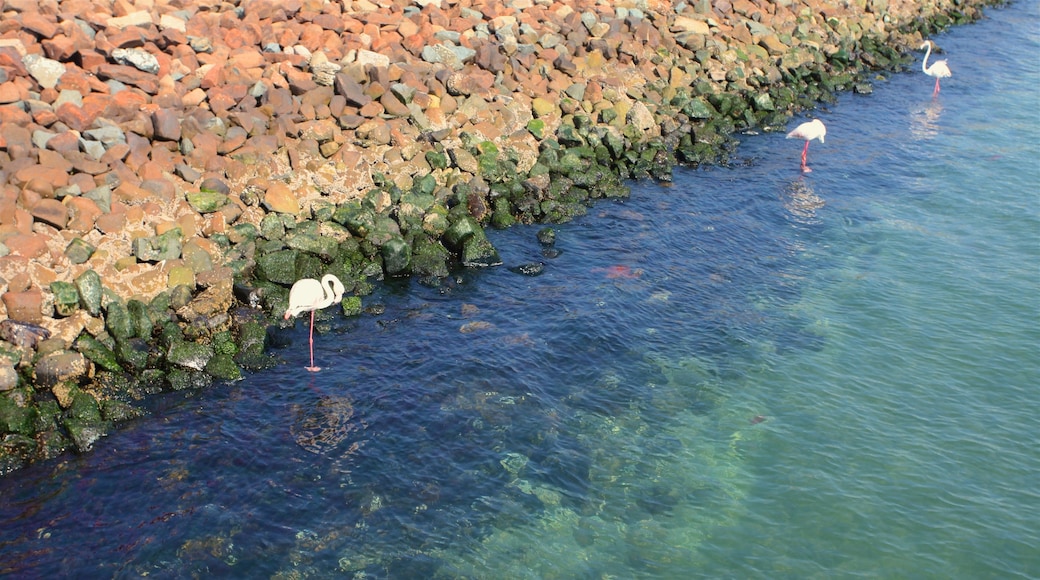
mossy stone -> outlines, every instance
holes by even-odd
[[[18,390],[0,394],[0,433],[14,433],[32,437],[35,431],[34,427],[37,416],[37,408],[29,402],[32,400],[31,392],[26,393],[27,389],[22,389],[20,395]]]
[[[380,253],[383,259],[383,266],[387,275],[392,276],[408,275],[412,249],[408,243],[400,236],[395,236],[384,242],[380,247]]]
[[[242,370],[235,362],[231,354],[217,353],[210,359],[205,366],[206,373],[219,380],[232,381],[242,379]]]
[[[55,281],[50,284],[50,289],[54,299],[54,306],[56,314],[63,317],[72,315],[78,309],[80,301],[79,293],[76,287],[73,283],[62,281]]]
[[[116,357],[116,353],[106,345],[92,336],[86,333],[81,333],[74,343],[73,347],[96,365],[106,370],[114,372],[122,372],[123,370]]]
[[[299,254],[298,250],[280,250],[260,256],[256,258],[257,268],[257,274],[263,279],[280,284],[290,285],[296,281],[296,259]]]
[[[88,261],[96,250],[96,248],[81,238],[77,237],[70,241],[65,250],[65,255],[72,264],[82,264]]]
[[[187,202],[195,211],[201,214],[205,214],[214,212],[226,205],[229,197],[221,193],[210,191],[200,191],[198,192],[191,192],[186,195]]]
[[[81,306],[89,313],[93,316],[97,316],[100,312],[102,299],[103,289],[100,276],[96,271],[91,269],[85,271],[74,280],[78,293]]]

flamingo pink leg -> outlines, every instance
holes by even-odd
[[[936,81],[933,93],[933,97],[939,94],[940,90],[940,78],[936,76]]]
[[[313,347],[314,342],[313,338],[314,320],[314,311],[312,309],[310,319],[310,331],[309,335],[310,355],[310,361],[311,363],[307,370],[312,372],[316,372],[320,370],[320,368],[314,365]]]
[[[812,172],[807,166],[807,154],[810,142],[807,140],[803,149],[801,157],[801,168],[803,172]]]

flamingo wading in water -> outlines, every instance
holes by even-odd
[[[321,281],[308,278],[302,279],[294,283],[290,290],[289,297],[289,305],[284,315],[285,321],[303,312],[310,311],[310,332],[309,336],[310,350],[310,366],[305,369],[312,372],[320,371],[320,367],[314,365],[313,345],[314,311],[327,307],[336,302],[340,302],[345,292],[345,287],[337,277],[331,274],[326,274]]]
[[[812,121],[801,124],[786,135],[787,139],[797,138],[806,140],[801,156],[801,170],[806,173],[813,171],[807,165],[807,155],[809,147],[809,143],[814,139],[818,139],[823,144],[826,133],[826,127],[818,118]]]
[[[918,48],[927,48],[926,54],[922,63],[922,71],[926,74],[935,78],[935,84],[933,93],[933,97],[938,95],[940,91],[940,79],[951,77],[952,75],[946,60],[938,60],[928,67],[928,60],[930,56],[932,48],[932,42],[927,40]]]

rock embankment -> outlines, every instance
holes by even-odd
[[[344,312],[356,312],[371,283],[386,276],[416,276],[433,285],[455,265],[493,265],[499,261],[482,228],[567,220],[596,198],[626,195],[625,178],[667,179],[674,165],[724,162],[735,130],[782,128],[791,115],[845,90],[869,90],[872,72],[901,67],[905,51],[944,26],[977,19],[986,0],[720,0],[708,1],[395,0],[378,4],[365,0],[3,0],[0,33],[0,474],[69,449],[87,451],[114,423],[139,413],[134,403],[151,393],[238,379],[244,370],[267,364],[265,341],[271,314],[284,310],[288,286],[297,279],[335,272],[349,287]]]

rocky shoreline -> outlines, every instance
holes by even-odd
[[[435,286],[456,267],[493,266],[501,262],[483,231],[523,223],[559,223],[583,213],[591,200],[627,195],[625,179],[669,179],[673,166],[726,163],[736,132],[782,130],[792,115],[849,90],[869,92],[874,75],[903,68],[923,39],[949,26],[977,20],[989,0],[738,0],[694,1],[394,0],[388,8],[367,0],[111,1],[4,0],[0,33],[0,476],[40,459],[87,451],[119,422],[142,415],[140,401],[163,391],[205,387],[274,363],[267,352],[269,329],[286,307],[289,286],[299,278],[336,274],[347,287],[342,313],[361,313],[361,296],[386,277],[413,276]]]

